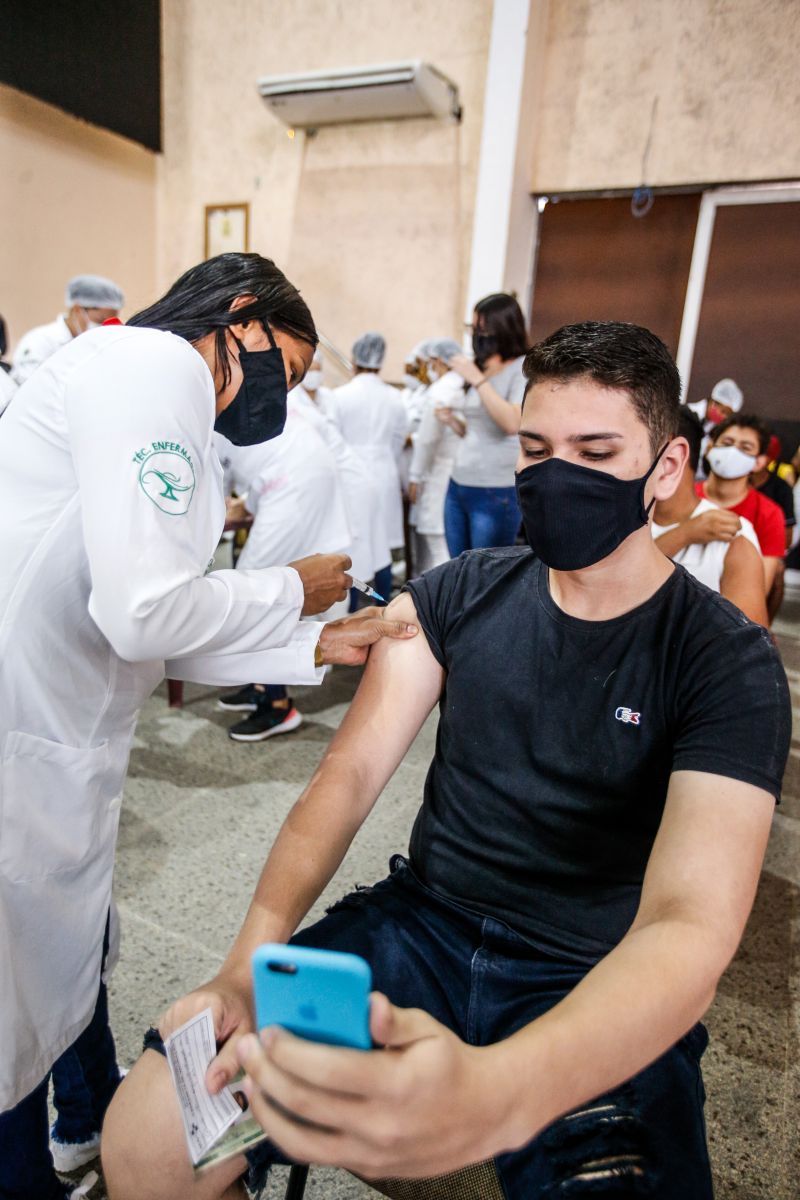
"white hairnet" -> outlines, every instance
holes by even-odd
[[[120,310],[124,303],[124,296],[120,288],[112,281],[106,278],[94,275],[80,275],[71,279],[67,285],[65,297],[67,307],[77,305],[88,308],[106,308]]]
[[[352,359],[355,366],[370,369],[379,369],[383,364],[386,348],[386,341],[379,332],[370,331],[365,333],[357,339],[352,348]]]
[[[431,347],[434,343],[435,339],[424,339],[416,344],[411,351],[406,361],[412,362],[416,359],[426,360],[430,358],[431,352]]]
[[[739,412],[743,404],[743,393],[735,381],[729,378],[724,378],[715,384],[711,393],[711,398],[727,406],[734,412]]]
[[[463,348],[455,339],[449,338],[440,338],[429,343],[431,356],[448,364],[454,356],[463,354]]]

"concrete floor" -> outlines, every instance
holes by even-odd
[[[215,710],[215,690],[188,687],[184,710],[168,710],[162,691],[151,699],[142,713],[132,754],[122,818],[116,886],[123,925],[123,954],[111,987],[111,1015],[121,1063],[130,1064],[139,1053],[143,1030],[171,1000],[207,979],[218,966],[241,921],[262,863],[285,815],[318,762],[357,685],[358,671],[339,667],[320,689],[295,689],[295,699],[307,720],[297,733],[258,745],[234,744],[225,735],[234,717]],[[798,1013],[800,910],[800,744],[795,740],[788,768],[783,803],[777,813],[758,899],[739,954],[723,980],[708,1019],[712,1040],[705,1062],[708,1128],[718,1200],[796,1200],[800,1195]],[[390,853],[405,849],[434,743],[435,721],[430,719],[356,840],[333,884],[313,913],[358,882],[371,882],[384,873]],[[789,599],[777,629],[796,704],[800,708],[800,598]],[[356,1200],[376,1193],[343,1172],[314,1169],[307,1193],[310,1199]],[[283,1195],[285,1172],[277,1172],[267,1193],[271,1200]]]

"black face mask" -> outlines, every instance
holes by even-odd
[[[644,486],[666,448],[665,444],[644,476],[631,480],[622,480],[606,472],[554,458],[524,469],[516,474],[516,493],[528,542],[534,552],[547,566],[564,571],[579,570],[594,564],[611,554],[630,534],[647,524],[649,510],[654,501],[644,509]]]
[[[263,324],[272,348],[264,351],[248,351],[238,339],[239,359],[243,377],[242,382],[232,402],[215,418],[214,429],[234,444],[240,446],[260,444],[278,436],[284,429],[287,412],[287,387],[283,356],[276,344],[269,326]]]
[[[473,331],[472,336],[472,345],[474,357],[477,365],[482,369],[488,359],[493,355],[498,353],[496,337],[481,331]]]

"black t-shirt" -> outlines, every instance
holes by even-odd
[[[793,491],[787,482],[775,473],[770,471],[768,479],[756,489],[775,502],[783,510],[786,527],[793,527],[796,523]]]
[[[612,621],[588,622],[562,613],[549,595],[547,570],[527,547],[470,551],[407,585],[432,652],[447,672],[434,757],[411,838],[411,864],[424,883],[447,898],[501,920],[540,945],[593,962],[620,941],[635,916],[646,866],[663,812],[671,771],[683,769],[713,773],[745,781],[778,796],[789,745],[790,705],[785,673],[767,632],[679,567],[646,603]]]

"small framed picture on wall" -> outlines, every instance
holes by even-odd
[[[246,252],[249,248],[249,205],[245,203],[231,203],[233,204],[207,205],[205,211],[204,255],[206,259],[227,252]]]

